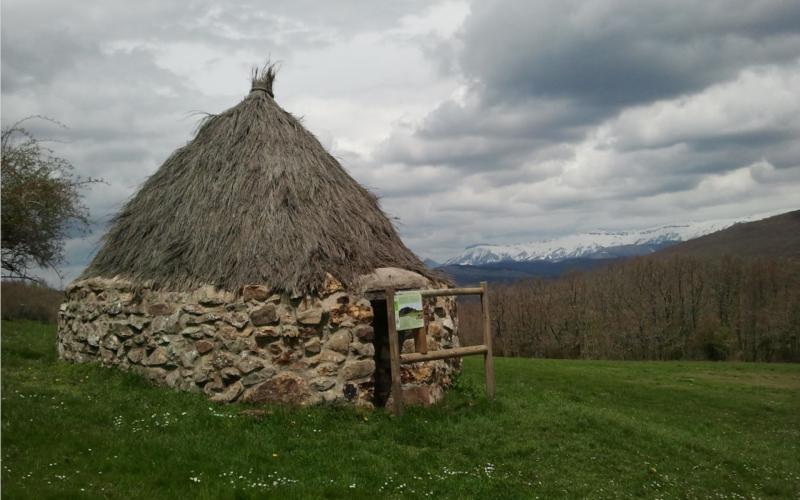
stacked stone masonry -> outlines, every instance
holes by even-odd
[[[98,361],[105,365],[138,372],[157,383],[183,391],[202,392],[215,402],[278,403],[292,405],[343,403],[373,406],[377,362],[389,361],[386,353],[375,353],[372,306],[363,293],[349,292],[330,276],[319,296],[291,296],[285,293],[273,293],[267,286],[255,285],[245,286],[237,294],[207,286],[191,292],[172,292],[134,286],[126,280],[94,278],[77,282],[67,288],[67,301],[61,306],[59,318],[58,352],[62,359],[78,362]],[[402,365],[403,398],[407,403],[431,404],[441,399],[461,361],[456,359]],[[447,297],[425,299],[425,312],[428,323],[428,350],[458,347],[455,300]],[[409,339],[402,343],[403,352],[414,352],[414,342]]]

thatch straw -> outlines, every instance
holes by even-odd
[[[262,283],[291,292],[312,292],[322,285],[326,271],[346,284],[378,267],[403,267],[440,280],[402,243],[388,217],[381,211],[376,197],[357,183],[294,116],[280,108],[271,96],[274,66],[254,74],[252,91],[240,104],[218,115],[211,115],[202,122],[194,139],[173,153],[115,218],[100,250],[81,278],[119,275],[137,282],[151,281],[156,287],[174,290],[189,290],[208,284],[235,291],[245,284]]]

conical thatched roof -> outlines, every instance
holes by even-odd
[[[404,245],[374,195],[358,184],[295,117],[281,108],[272,97],[273,70],[271,66],[253,77],[253,90],[241,103],[222,113],[205,118],[193,140],[173,153],[115,218],[100,250],[81,278],[120,275],[136,282],[150,281],[157,287],[176,290],[189,290],[209,283],[232,291],[251,283],[265,283],[285,291],[310,292],[320,287],[327,272],[346,283],[379,267],[400,267],[431,276],[423,263]]]

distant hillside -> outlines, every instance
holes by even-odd
[[[568,235],[556,238],[516,244],[478,244],[467,247],[462,254],[448,260],[444,265],[480,265],[513,261],[518,262],[530,262],[545,261],[556,262],[574,259],[599,259],[622,258],[651,254],[666,247],[725,229],[737,223],[763,219],[774,215],[774,212],[752,216],[668,225],[636,230],[607,232],[601,231]]]
[[[800,209],[757,221],[738,223],[726,229],[674,245],[660,251],[657,255],[686,255],[706,257],[729,255],[741,257],[755,257],[759,256],[774,257],[800,257]]]
[[[434,260],[429,258],[424,258],[423,262],[427,267],[433,269],[440,266],[438,262]]]
[[[569,259],[555,262],[549,261],[535,261],[521,262],[509,261],[477,265],[445,265],[437,268],[454,279],[459,286],[476,284],[483,280],[492,283],[516,281],[520,279],[537,277],[546,278],[555,278],[571,271],[584,271],[608,265],[619,260],[615,258],[601,259]]]
[[[645,230],[611,233],[596,232],[521,245],[476,245],[469,248],[461,255],[436,268],[450,275],[461,286],[485,281],[497,283],[510,282],[526,278],[557,278],[570,271],[587,271],[625,260],[630,257],[650,255],[657,256],[680,254],[702,256],[734,255],[743,257],[752,256],[800,256],[800,210],[766,217],[762,215],[659,227]]]
[[[64,300],[64,292],[40,284],[20,281],[4,280],[0,286],[0,294],[3,298],[0,302],[0,309],[3,320],[15,320],[24,319],[55,323],[58,318],[58,310],[60,305]]]

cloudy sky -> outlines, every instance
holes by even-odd
[[[3,0],[2,11],[2,124],[6,126],[28,115],[44,114],[68,125],[67,130],[34,121],[28,125],[83,175],[106,179],[85,194],[94,222],[90,234],[67,241],[64,271],[71,280],[89,261],[110,218],[172,151],[190,140],[201,112],[218,112],[236,104],[248,92],[250,69],[269,58],[282,63],[275,90],[277,102],[302,120],[355,178],[378,194],[408,245],[420,255],[442,261],[476,242],[513,243],[596,229],[630,229],[683,221],[735,217],[799,207],[800,193],[800,3],[795,0],[547,1],[337,1],[118,1]]]

